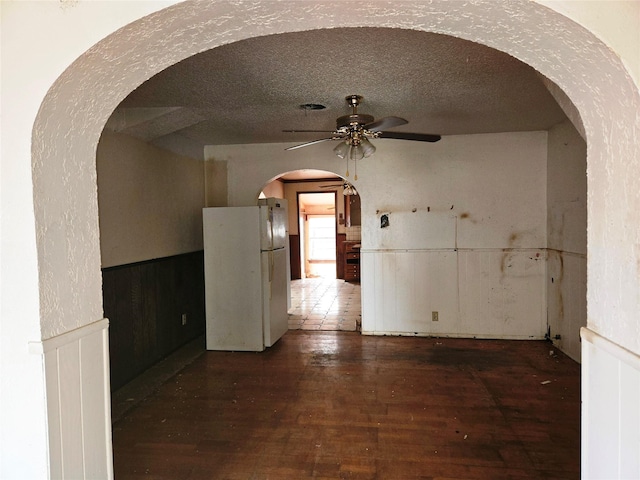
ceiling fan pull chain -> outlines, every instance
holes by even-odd
[[[356,181],[358,180],[357,169],[357,160],[354,160],[354,180]]]
[[[346,177],[349,177],[349,155],[345,155],[346,163]]]

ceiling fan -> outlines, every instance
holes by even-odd
[[[358,114],[357,109],[363,99],[361,95],[350,95],[345,98],[347,103],[352,109],[352,114],[336,118],[336,130],[332,131],[310,130],[283,130],[283,132],[296,133],[308,132],[331,133],[331,136],[289,147],[284,150],[293,150],[331,140],[341,140],[340,144],[333,149],[337,156],[349,160],[359,160],[373,154],[376,149],[368,139],[373,138],[386,138],[430,142],[436,142],[441,139],[441,135],[401,132],[392,132],[384,130],[409,123],[405,119],[394,116],[390,116],[375,120],[373,116],[365,114]]]
[[[358,195],[358,193],[355,187],[350,183],[345,181],[346,182],[324,185],[320,185],[319,188],[333,188],[341,186],[343,187],[343,195],[346,196],[354,195]]]

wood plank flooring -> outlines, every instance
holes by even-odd
[[[578,479],[580,475],[580,366],[544,342],[361,336],[354,332],[289,331],[275,346],[262,353],[205,352],[114,424],[113,433],[115,479],[125,479],[457,479]]]

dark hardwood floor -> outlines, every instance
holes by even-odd
[[[113,429],[115,479],[443,479],[579,479],[580,473],[580,366],[544,342],[361,336],[354,332],[323,332],[289,331],[275,346],[263,353],[205,352],[116,422]]]

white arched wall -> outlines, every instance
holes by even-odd
[[[368,26],[410,28],[447,34],[482,43],[510,54],[531,65],[559,86],[580,112],[587,136],[588,152],[589,225],[588,236],[588,326],[583,367],[585,385],[583,474],[618,476],[639,464],[625,457],[622,440],[634,442],[631,450],[636,457],[638,445],[637,427],[631,432],[624,425],[638,425],[638,410],[614,401],[622,388],[616,378],[627,374],[634,383],[630,393],[639,397],[640,308],[640,237],[636,213],[640,206],[640,134],[640,101],[637,87],[616,55],[591,33],[556,12],[533,2],[443,2],[359,3],[329,2],[181,3],[130,24],[89,49],[55,81],[41,105],[32,135],[33,210],[26,209],[28,219],[35,217],[35,251],[32,241],[26,243],[27,286],[31,289],[37,253],[38,312],[27,309],[26,328],[17,333],[38,341],[31,350],[43,352],[49,411],[46,424],[36,425],[36,461],[30,444],[11,448],[16,463],[3,461],[2,473],[24,474],[24,463],[32,462],[37,472],[46,461],[53,477],[63,474],[111,472],[107,390],[82,373],[79,363],[104,365],[106,356],[105,325],[102,318],[95,167],[95,152],[99,136],[110,113],[131,90],[155,73],[199,51],[252,36],[339,26]],[[86,406],[100,405],[106,421],[85,424],[68,408],[75,400]],[[74,391],[56,391],[56,371],[77,371]],[[61,2],[69,8],[89,9],[85,29],[104,20],[84,3]],[[26,127],[22,125],[22,136],[3,146],[3,170],[7,148],[24,153]],[[608,377],[613,398],[598,393],[588,382]],[[3,419],[19,412],[17,404],[3,401]],[[49,459],[42,452],[41,431],[48,432],[50,446]],[[15,422],[3,431],[2,446],[9,445],[8,434],[20,428]],[[62,445],[65,453],[78,448],[80,458],[62,458]],[[80,35],[79,42],[68,47],[80,53],[79,46],[92,44]],[[3,286],[3,307],[18,308],[6,299],[6,282]],[[5,28],[10,20],[3,6],[3,35],[10,35]],[[31,238],[29,226],[14,238]],[[12,363],[3,355],[3,369]],[[43,20],[38,12],[25,13]],[[47,64],[48,72],[60,70]]]
[[[375,26],[415,28],[462,37],[505,51],[530,64],[561,87],[580,111],[588,137],[590,214],[600,211],[606,220],[601,223],[599,214],[590,221],[590,248],[598,248],[604,239],[607,245],[636,240],[625,208],[614,208],[614,199],[604,199],[619,184],[616,199],[633,200],[638,193],[628,186],[632,176],[623,171],[617,176],[620,159],[633,157],[637,130],[637,89],[617,58],[592,35],[558,14],[531,2],[465,4],[445,2],[426,5],[421,3],[354,5],[336,10],[332,4],[281,3],[263,2],[246,9],[242,4],[203,4],[183,2],[130,25],[101,42],[79,58],[54,84],[42,105],[33,133],[34,196],[41,283],[40,299],[42,338],[49,338],[86,324],[86,318],[99,318],[101,307],[99,280],[94,273],[99,270],[94,168],[95,148],[106,119],[126,94],[154,73],[200,51],[251,36],[338,26]],[[623,332],[600,320],[609,317],[609,308],[601,312],[604,291],[590,302],[590,326],[634,351],[640,350],[640,336],[634,322],[622,321]],[[636,279],[625,260],[636,252],[624,248],[615,252],[603,251],[610,261],[592,262],[593,278],[635,283]],[[633,320],[638,297],[620,302],[616,317]],[[624,235],[610,235],[613,228]],[[633,160],[624,167],[635,166]],[[126,44],[127,55],[121,54]]]

